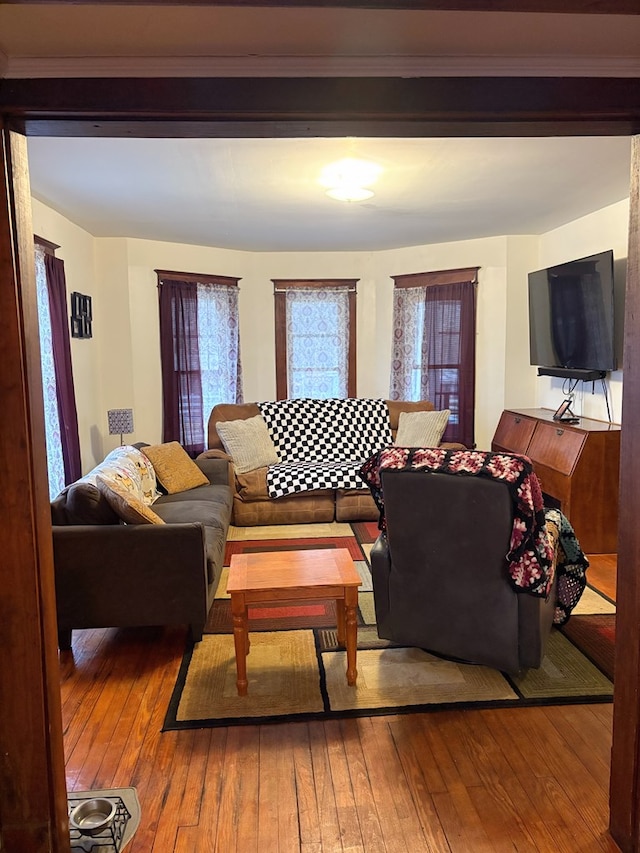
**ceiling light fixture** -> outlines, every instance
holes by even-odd
[[[341,185],[327,190],[325,194],[334,199],[342,201],[362,201],[374,196],[374,191],[358,186]]]
[[[319,178],[319,183],[327,188],[326,194],[332,198],[342,201],[362,201],[371,197],[375,194],[367,187],[376,182],[382,171],[382,167],[373,162],[354,158],[345,158],[324,167]]]

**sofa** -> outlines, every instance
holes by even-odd
[[[138,445],[117,448],[86,476],[66,487],[51,503],[59,648],[70,649],[73,628],[120,627],[177,624],[188,624],[193,642],[200,640],[221,574],[232,505],[227,462],[222,459],[191,460],[176,442],[163,445]],[[163,464],[149,462],[154,452],[165,455]],[[156,472],[156,468],[162,469],[162,478]]]
[[[239,404],[218,403],[212,410],[208,422],[208,448],[199,458],[216,458],[226,460],[229,464],[230,486],[233,498],[232,524],[243,526],[359,521],[378,520],[378,511],[369,491],[358,476],[358,483],[346,488],[322,488],[306,490],[275,498],[270,496],[267,485],[268,464],[240,473],[233,455],[229,453],[220,434],[225,424],[257,419],[265,410],[265,405],[279,405],[252,402]],[[401,416],[427,412],[444,416],[440,419],[443,433],[449,413],[435,413],[432,401],[386,401],[377,401],[383,404],[390,430],[387,440],[393,442],[397,436]],[[309,401],[298,401],[305,410],[306,406],[340,401]],[[441,445],[453,448],[463,448],[460,444]]]

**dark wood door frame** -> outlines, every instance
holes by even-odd
[[[313,79],[177,79],[0,80],[0,115],[5,126],[28,135],[145,136],[301,136],[305,135],[456,136],[630,135],[640,133],[640,82],[632,79],[533,78]],[[640,500],[637,485],[640,480],[640,454],[632,451],[640,437],[640,382],[628,381],[624,383],[618,580],[617,653],[610,802],[612,835],[625,853],[640,851],[639,799],[640,793],[640,586],[635,576],[640,560]],[[32,282],[19,274],[31,263],[31,222],[26,213],[25,185],[5,157],[4,182],[16,199],[17,211],[4,204],[0,213],[0,294],[3,303],[16,290],[15,309],[25,325],[32,296]],[[39,521],[49,511],[42,487],[44,440],[30,389],[23,385],[0,425],[0,442],[21,440],[8,415],[25,428],[24,461],[32,476],[31,499]],[[40,574],[13,572],[24,593],[10,604],[23,610],[12,618],[34,619],[23,601],[38,594],[42,609],[43,638],[50,644],[53,609],[49,532],[35,523],[32,537],[21,537],[21,559],[40,567]],[[631,220],[627,290],[624,369],[627,378],[640,373],[640,310],[638,144],[634,144],[634,179],[631,185]],[[49,803],[62,800],[58,768],[62,737],[56,723],[49,738]],[[10,340],[11,358],[0,369],[0,380],[21,383],[25,367],[22,339],[15,334]],[[39,671],[30,673],[40,686],[57,678],[57,667],[50,654],[42,653]],[[16,501],[24,487],[23,471],[12,465],[4,493]],[[24,654],[27,638],[6,630],[0,618],[0,642]],[[0,673],[0,698],[13,684]],[[0,814],[5,810],[6,793],[0,790]],[[10,721],[18,726],[17,738],[24,734],[19,720]]]

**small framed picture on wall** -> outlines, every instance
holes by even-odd
[[[78,292],[72,292],[71,297],[71,335],[75,338],[92,338],[92,300],[91,296],[82,294]]]

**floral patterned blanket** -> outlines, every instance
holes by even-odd
[[[551,589],[556,571],[558,575],[554,624],[563,624],[568,619],[586,584],[585,573],[589,563],[581,550],[570,523],[559,510],[545,510],[540,485],[529,459],[521,455],[469,450],[450,450],[438,448],[406,448],[393,446],[385,449],[370,457],[360,469],[360,475],[369,488],[380,512],[379,529],[386,535],[386,525],[383,494],[380,475],[383,469],[408,470],[468,476],[481,476],[507,483],[513,502],[514,517],[509,549],[506,557],[511,584],[517,592],[524,592],[547,598]],[[557,556],[554,562],[556,539],[558,543]]]

